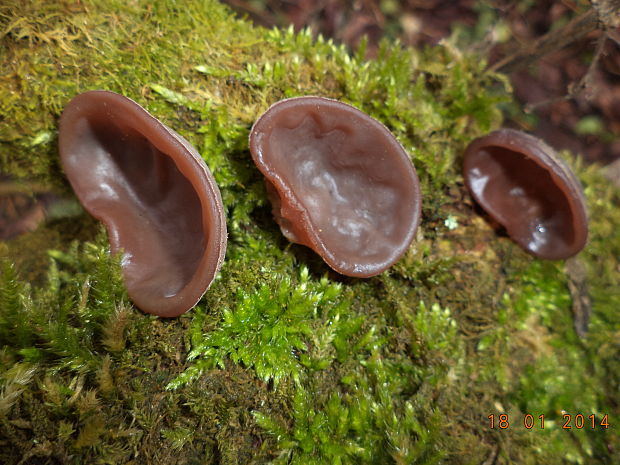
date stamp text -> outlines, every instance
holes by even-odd
[[[502,414],[492,414],[487,417],[488,423],[488,427],[492,429],[506,429],[514,427],[516,425],[521,425],[527,429],[545,429],[545,415],[541,414],[536,416],[531,414],[516,415]],[[560,428],[568,430],[573,429],[607,429],[610,427],[608,415],[590,415],[563,413],[561,419],[556,420]]]

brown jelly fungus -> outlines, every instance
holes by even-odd
[[[341,274],[357,277],[370,277],[380,273],[392,265],[407,249],[413,238],[420,219],[421,199],[417,174],[406,152],[385,126],[352,106],[323,97],[299,97],[280,101],[271,106],[255,123],[250,133],[250,149],[255,163],[264,175],[275,218],[284,234],[289,240],[309,247],[319,254],[329,266]]]
[[[491,217],[505,228],[508,235],[519,245],[534,256],[547,259],[564,259],[577,254],[585,245],[587,238],[587,216],[584,196],[580,183],[568,167],[547,144],[535,137],[517,130],[501,129],[475,140],[467,147],[464,157],[464,179],[474,198]]]
[[[219,190],[210,172],[198,153],[184,138],[160,122],[134,101],[110,91],[88,91],[73,98],[65,108],[60,121],[59,144],[61,159],[64,170],[78,198],[87,211],[107,226],[112,253],[123,252],[121,264],[129,297],[142,311],[165,317],[177,316],[194,307],[213,280],[223,261],[227,238],[224,211]]]

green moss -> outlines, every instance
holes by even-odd
[[[250,292],[243,290],[237,291],[237,302],[234,309],[223,309],[223,319],[217,328],[203,335],[200,327],[204,321],[204,315],[198,308],[190,333],[193,347],[189,355],[190,360],[201,358],[181,376],[170,384],[169,388],[175,388],[196,378],[207,369],[217,366],[224,368],[228,359],[254,369],[258,377],[266,381],[273,381],[276,386],[282,380],[289,377],[299,383],[303,367],[321,368],[331,360],[312,356],[304,339],[309,339],[316,327],[315,320],[324,319],[321,336],[329,341],[338,336],[340,315],[345,303],[338,305],[335,301],[340,292],[339,284],[330,284],[326,277],[318,282],[310,281],[307,268],[301,268],[298,284],[293,287],[290,279],[286,278],[274,285],[262,284],[257,290]],[[325,342],[314,339],[313,353],[325,352]]]
[[[458,49],[458,38],[419,52],[384,41],[376,60],[366,61],[363,46],[353,53],[306,30],[263,30],[236,19],[218,2],[131,1],[43,2],[3,2],[0,9],[0,171],[65,193],[70,191],[57,162],[57,121],[63,107],[74,94],[90,89],[109,89],[131,97],[194,144],[210,167],[222,192],[230,232],[226,262],[197,308],[173,321],[140,314],[127,300],[116,259],[109,257],[106,236],[87,215],[51,222],[34,233],[1,245],[0,312],[0,457],[1,463],[268,463],[499,463],[617,463],[620,444],[614,430],[620,420],[617,394],[620,389],[620,193],[592,168],[571,162],[584,184],[591,218],[589,246],[577,257],[585,270],[585,288],[591,300],[590,328],[584,340],[573,331],[571,277],[562,264],[535,261],[476,215],[460,178],[459,155],[469,140],[501,124],[500,105],[510,100],[505,77],[486,73],[484,59]],[[392,269],[372,279],[359,280],[338,276],[308,249],[286,242],[272,219],[260,172],[253,166],[246,144],[252,122],[270,105],[281,98],[312,94],[337,98],[357,106],[386,124],[411,155],[423,183],[423,220],[413,246]],[[611,428],[562,430],[562,412],[607,415]],[[545,430],[521,426],[525,414],[546,415]],[[509,414],[512,427],[490,429],[488,415]]]

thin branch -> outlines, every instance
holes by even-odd
[[[491,66],[489,70],[510,73],[516,70],[527,67],[540,59],[550,53],[561,49],[582,38],[591,32],[599,28],[599,22],[597,13],[594,9],[590,9],[559,29],[552,31],[530,44],[522,47],[516,52],[504,58]]]
[[[607,33],[607,37],[614,42],[619,46],[620,46],[620,34],[618,31],[614,30],[608,30]]]
[[[604,46],[608,37],[607,34],[603,34],[598,37],[595,53],[586,73],[577,83],[571,83],[568,88],[568,93],[565,95],[548,99],[539,102],[526,104],[523,111],[530,113],[541,107],[561,101],[575,99],[583,94],[586,99],[590,99],[595,92],[594,75],[597,66],[604,49]]]

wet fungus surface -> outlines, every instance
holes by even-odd
[[[121,265],[129,297],[143,311],[165,317],[178,316],[194,306],[213,280],[223,261],[227,238],[224,211],[219,190],[210,172],[198,153],[184,138],[160,122],[134,101],[110,91],[88,91],[73,98],[65,108],[60,121],[59,148],[63,168],[78,198],[87,211],[106,225],[113,254],[123,250]]]
[[[505,228],[509,236],[519,245],[534,256],[547,259],[564,259],[577,254],[587,243],[588,225],[585,200],[580,183],[568,167],[547,144],[531,135],[513,129],[500,129],[470,143],[465,152],[463,165],[465,182],[475,200],[491,217]]]
[[[355,277],[369,277],[379,274],[397,261],[411,243],[420,220],[421,200],[418,177],[412,163],[404,149],[384,125],[357,109],[341,102],[321,97],[297,97],[274,103],[256,122],[250,132],[250,149],[255,163],[264,176],[274,215],[283,233],[289,240],[309,247],[319,254],[330,267],[342,274]]]

